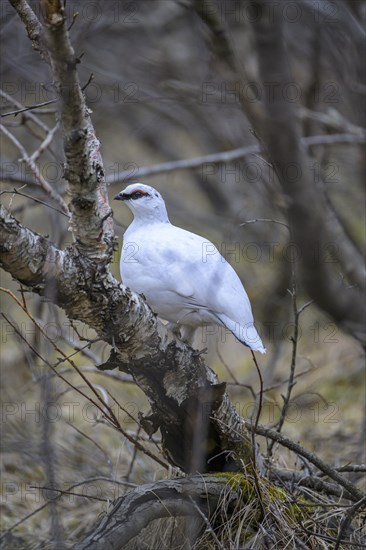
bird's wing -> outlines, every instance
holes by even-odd
[[[152,226],[150,231],[128,236],[131,242],[134,238],[139,248],[136,257],[139,263],[139,277],[141,287],[148,285],[158,291],[162,290],[173,292],[184,298],[186,304],[209,310],[218,314],[223,313],[235,322],[242,323],[248,323],[254,321],[249,300],[244,288],[238,276],[232,267],[222,256],[214,245],[209,240],[170,224],[160,224],[156,227]]]

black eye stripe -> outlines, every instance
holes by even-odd
[[[133,200],[136,200],[144,196],[149,196],[149,193],[143,191],[137,190],[130,194],[130,198]]]

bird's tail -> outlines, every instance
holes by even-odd
[[[263,354],[266,353],[266,349],[263,344],[261,339],[253,322],[248,323],[244,325],[234,321],[222,313],[217,316],[225,327],[232,332],[237,339],[242,343],[254,351],[258,351]]]

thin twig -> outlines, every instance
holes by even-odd
[[[216,352],[221,362],[224,366],[227,371],[234,381],[236,385],[239,385],[240,384],[236,377],[227,363],[224,359],[219,349],[218,343],[216,341]],[[252,394],[254,398],[255,396],[254,391],[252,389]]]
[[[27,520],[41,511],[49,505],[52,501],[50,500],[35,510],[31,512],[19,520],[14,524],[6,530],[1,533],[0,536],[0,541],[6,538],[7,534],[14,530],[17,527],[22,524]],[[58,498],[59,498],[63,495],[58,495],[60,496],[56,496],[53,500],[53,502]]]
[[[256,396],[252,386],[239,382],[235,375],[229,366],[224,359],[221,353],[217,344],[216,342],[216,351],[220,360],[232,378],[233,378],[234,382],[227,382],[227,385],[231,385],[236,386],[243,388],[246,388],[251,394],[254,400],[256,399]]]
[[[110,397],[120,410],[124,412],[136,425],[139,425],[138,419],[135,418],[126,408],[122,406],[112,394],[107,389],[107,393],[109,397]]]
[[[98,403],[69,381],[60,374],[58,372],[36,349],[30,343],[23,335],[16,325],[2,312],[0,313],[13,329],[14,331],[36,356],[40,358],[44,363],[46,365],[53,371],[55,375],[67,384],[67,386],[71,388],[81,395],[87,400],[93,404],[112,425],[114,425],[113,417],[109,417],[99,403]],[[1,292],[5,289],[0,288]],[[105,405],[104,401],[103,403],[104,407]]]
[[[188,497],[194,508],[204,522],[206,526],[206,530],[212,537],[215,542],[215,543],[220,550],[226,550],[222,543],[219,540],[209,520],[191,496],[189,495]]]
[[[95,367],[80,367],[81,372],[91,372],[95,375],[105,376],[119,382],[126,384],[136,385],[136,383],[133,379],[122,377],[119,373],[115,373],[112,371],[107,371],[95,370]],[[75,373],[74,369],[70,368],[66,368],[62,370],[58,370],[59,374]],[[52,373],[50,373],[50,377],[56,376]]]
[[[260,416],[262,411],[263,397],[263,380],[262,375],[255,356],[254,352],[251,350],[252,357],[256,368],[260,384],[260,389],[258,401],[258,407],[257,412],[254,423],[252,432],[252,436],[254,436],[255,432],[255,428],[256,428],[259,422]],[[255,441],[253,438],[253,451],[255,454]],[[254,457],[254,466],[255,464],[255,455]]]
[[[111,465],[111,460],[108,454],[93,438],[86,434],[72,423],[66,420],[64,420],[67,425],[69,426],[82,436],[89,441],[99,449],[105,457],[108,464],[109,465]]]
[[[280,225],[286,227],[289,231],[289,225],[284,222],[278,220],[266,218],[256,218],[258,219],[246,220],[245,222],[238,224],[242,227],[246,225],[255,223],[260,222],[269,222]]]
[[[256,144],[251,146],[245,147],[224,152],[186,159],[166,162],[157,164],[150,166],[137,168],[136,171],[126,170],[113,175],[108,176],[106,180],[108,185],[129,180],[173,171],[190,169],[199,167],[207,163],[224,163],[256,153],[260,150]]]
[[[295,374],[297,358],[297,349],[299,333],[299,320],[301,315],[306,308],[310,306],[313,302],[312,300],[306,303],[298,310],[297,303],[296,281],[293,278],[293,286],[290,292],[292,299],[292,304],[294,319],[294,333],[291,339],[292,343],[292,352],[289,377],[288,379],[286,395],[282,395],[283,403],[279,420],[277,424],[277,431],[280,433],[283,427],[290,402],[292,390],[296,383],[296,378]],[[273,447],[274,441],[267,447],[270,454]]]
[[[25,162],[30,168],[43,189],[45,190],[48,195],[54,199],[64,212],[65,214],[69,215],[70,213],[68,208],[62,197],[56,192],[44,178],[41,173],[39,169],[33,160],[28,155],[25,149],[21,143],[15,137],[4,125],[0,124],[0,129],[19,151],[22,156],[21,160]]]
[[[166,470],[169,471],[169,465],[165,463],[165,462],[143,446],[136,437],[136,435],[132,435],[128,431],[123,429],[121,425],[117,427],[111,423],[107,423],[108,426],[116,429],[131,443],[140,451],[147,456],[156,462]],[[102,423],[102,420],[98,421]],[[156,446],[156,442],[155,443]]]
[[[83,90],[83,93],[90,84],[93,80],[94,79],[94,75],[95,74],[91,73],[87,81],[81,88],[82,92]]]
[[[292,488],[295,486],[300,490],[304,488],[309,488],[319,492],[324,492],[325,494],[335,496],[339,498],[345,495],[343,489],[337,484],[327,482],[316,476],[306,475],[303,472],[286,470],[282,470],[270,468],[268,474],[271,481],[280,481],[285,487],[287,483],[291,483]],[[333,504],[326,506],[339,506],[339,503]],[[313,506],[319,506],[319,502],[318,502]],[[349,504],[344,506],[350,506]],[[304,506],[308,504],[307,502]]]
[[[1,314],[18,335],[39,358],[61,379],[69,386],[95,405],[110,422],[118,428],[119,427],[119,423],[112,410],[104,401],[94,387],[74,363],[69,358],[68,361],[70,364],[78,373],[89,388],[97,398],[101,405],[83,392],[79,388],[75,386],[61,375],[57,371],[51,364],[51,363],[41,356],[36,349],[32,346],[18,329],[4,313]],[[34,318],[27,308],[24,308],[22,304],[14,294],[10,290],[0,287],[0,291],[5,293],[12,297],[29,318],[35,325],[42,334],[51,344],[56,351],[67,357],[65,353],[57,346]],[[109,415],[105,412],[104,408],[108,411]]]
[[[72,20],[70,25],[69,26],[67,30],[68,30],[68,32],[71,30],[76,20],[80,13],[78,12],[74,12],[72,16]]]
[[[302,523],[301,527],[304,532],[305,533],[316,538],[319,538],[329,543],[336,543],[337,539],[328,535],[320,534],[322,533],[312,531],[309,529],[307,529]],[[348,540],[344,540],[340,541],[346,546],[343,547],[349,546],[353,546],[357,548],[366,548],[366,544],[352,541]],[[301,524],[301,519],[300,522]]]
[[[251,350],[252,357],[256,368],[259,380],[260,385],[260,389],[258,399],[258,408],[257,412],[251,433],[253,459],[253,474],[254,484],[256,491],[259,503],[264,517],[265,515],[265,508],[263,502],[262,493],[257,473],[257,462],[256,453],[257,449],[256,445],[255,434],[256,433],[255,429],[259,422],[260,416],[262,411],[263,397],[263,380],[260,369],[256,360],[255,353]]]
[[[265,393],[272,390],[277,388],[289,382],[289,378],[272,385],[265,388],[264,388],[263,392]],[[301,377],[307,374],[315,369],[317,367],[311,366],[303,371],[296,374],[295,373],[294,379],[300,378]]]
[[[89,397],[82,391],[62,376],[57,371],[50,363],[40,356],[38,352],[34,349],[10,320],[2,313],[3,316],[12,327],[27,344],[52,370],[60,378],[69,386],[82,395],[97,407],[108,420],[110,424],[116,428],[120,432],[141,451],[167,469],[169,468],[166,463],[147,449],[123,429],[110,406],[100,396],[93,386],[76,365],[53,341],[34,318],[27,309],[24,309],[21,303],[13,293],[7,289],[0,288],[0,290],[11,296],[23,310],[44,336],[53,346],[55,350],[65,357],[70,364],[78,373],[89,388],[94,394],[101,405],[99,405],[96,401]],[[108,410],[108,415],[105,411],[104,408]]]
[[[121,481],[109,478],[105,476],[95,476],[97,477],[90,478],[74,484],[68,487],[65,491],[70,491],[75,488],[88,483],[92,483],[96,481],[104,481],[112,483],[118,485],[127,486],[131,488],[135,488],[136,484],[129,482]],[[46,502],[41,506],[35,510],[25,516],[18,521],[9,528],[1,533],[0,537],[0,541],[6,537],[8,533],[12,531],[27,520],[41,511],[49,505],[53,500],[53,502],[61,498],[64,495],[60,494],[54,497],[53,499]],[[51,490],[56,490],[53,486]],[[84,497],[86,495],[80,495]]]
[[[29,158],[29,162],[30,162],[34,163],[40,156],[48,147],[51,143],[53,139],[55,134],[59,128],[60,126],[59,122],[57,122],[55,126],[48,132],[45,138],[39,146],[33,153]]]
[[[44,486],[40,487],[31,485],[29,487],[32,489],[40,489],[46,491],[54,491],[60,493],[60,496],[67,495],[79,496],[80,497],[92,500],[96,500],[104,502],[109,502],[109,499],[95,496],[87,495],[80,493],[72,492],[74,491],[62,490],[54,487],[54,486],[50,487]],[[51,499],[54,500],[54,497]]]
[[[8,113],[2,114],[1,117],[4,117],[13,114],[17,114],[22,112],[26,112],[24,118],[28,119],[38,126],[47,134],[51,129],[41,120],[31,112],[27,112],[33,107],[25,107],[17,100],[12,96],[11,96],[2,90],[0,90],[0,96],[4,99],[18,108],[19,110]]]
[[[337,472],[337,471],[322,460],[312,452],[291,440],[275,430],[265,427],[261,425],[257,425],[255,429],[257,434],[274,440],[285,447],[293,451],[299,455],[306,458],[309,462],[313,464],[321,471],[340,485],[345,488],[349,495],[358,501],[364,498],[365,496],[356,486]],[[245,419],[245,424],[249,430],[253,429],[253,423]]]
[[[133,451],[128,470],[125,476],[124,476],[126,481],[129,481],[130,477],[132,473],[136,458],[137,458],[137,448],[138,447],[134,446]],[[135,437],[136,439],[140,439],[141,425],[138,425],[137,432],[136,430]]]
[[[0,288],[0,290],[6,293],[13,298],[46,339],[46,340],[50,342],[54,349],[64,357],[67,361],[75,370],[80,376],[95,396],[100,403],[102,407],[98,406],[99,409],[103,411],[104,415],[108,417],[103,409],[104,406],[106,408],[109,414],[109,418],[116,427],[119,427],[119,423],[117,418],[115,416],[113,411],[96,390],[91,382],[87,378],[79,369],[77,365],[72,361],[62,349],[57,346],[57,345],[27,309],[25,309],[21,303],[13,293],[9,289]],[[48,363],[51,367],[53,371],[58,372],[52,366]],[[67,382],[70,386],[71,386],[71,382]],[[94,405],[96,403],[93,401]]]
[[[282,394],[283,404],[280,416],[277,427],[277,431],[281,432],[283,425],[285,421],[290,401],[292,390],[296,383],[295,378],[295,374],[297,353],[297,349],[299,329],[299,319],[300,315],[297,306],[296,283],[297,282],[293,281],[292,289],[290,293],[292,298],[292,305],[294,320],[294,333],[291,339],[292,343],[292,352],[290,368],[290,372],[288,381],[286,394],[284,397]]]
[[[74,385],[60,374],[57,371],[51,364],[38,353],[36,349],[32,346],[18,329],[15,324],[10,321],[4,313],[0,313],[12,327],[15,332],[42,361],[62,380],[71,388],[80,394],[97,408],[108,421],[107,424],[114,427],[141,451],[163,467],[168,470],[168,465],[160,458],[146,448],[126,431],[122,427],[110,406],[100,396],[94,387],[75,364],[69,358],[68,361],[78,373],[86,384],[92,391],[100,403],[88,396],[78,387]],[[30,319],[33,321],[44,337],[50,341],[56,351],[65,356],[64,352],[54,343],[37,323],[29,312],[25,311]],[[0,290],[12,296],[18,304],[23,310],[22,305],[13,293],[7,289],[0,287]]]
[[[338,550],[340,547],[340,543],[344,542],[343,537],[344,534],[350,526],[353,518],[356,512],[363,507],[366,507],[366,496],[358,502],[357,502],[350,508],[346,511],[340,525],[339,531],[335,545],[333,550]]]
[[[0,116],[2,117],[6,117],[12,115],[13,115],[17,116],[18,114],[38,109],[44,106],[56,103],[58,101],[58,97],[54,99],[50,100],[40,103],[25,107],[20,108],[16,110],[1,114]]]
[[[70,215],[59,209],[54,207],[47,203],[41,200],[21,192],[16,189],[11,190],[13,191],[5,190],[0,192],[0,196],[3,194],[9,194],[23,196],[21,197],[27,198],[35,202],[43,205],[59,213],[68,218],[70,218]]]

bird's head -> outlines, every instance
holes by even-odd
[[[164,200],[159,192],[152,187],[141,183],[136,183],[128,185],[128,186],[114,197],[114,199],[124,201],[133,213],[135,218],[142,218],[164,222],[169,221],[168,218]]]

